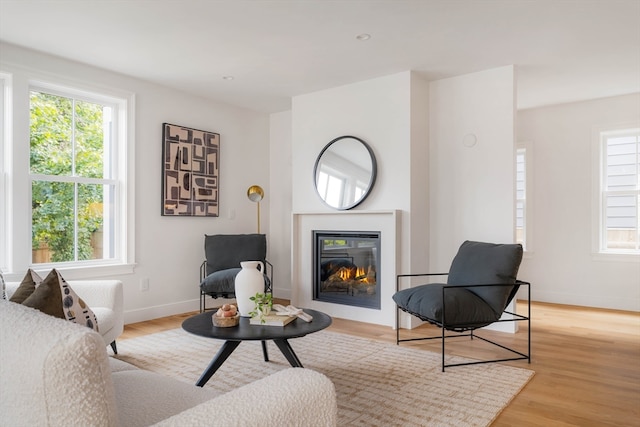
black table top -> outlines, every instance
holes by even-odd
[[[186,331],[193,334],[205,337],[231,341],[260,340],[264,341],[268,340],[296,338],[327,328],[332,322],[331,317],[324,313],[310,309],[304,309],[304,312],[310,314],[314,319],[308,323],[301,319],[297,318],[285,326],[276,326],[250,325],[248,317],[240,317],[238,326],[230,327],[217,327],[212,325],[212,317],[215,311],[204,312],[191,317],[185,320],[182,324],[182,328]]]

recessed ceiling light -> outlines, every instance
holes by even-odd
[[[356,39],[360,41],[365,41],[370,39],[371,37],[371,35],[366,33],[363,33],[356,36]]]
[[[222,79],[229,81],[234,80],[234,77],[230,75],[225,75],[227,76],[223,76]]]

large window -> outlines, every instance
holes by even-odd
[[[125,239],[126,209],[126,159],[123,141],[126,101],[95,94],[42,86],[31,86],[29,94],[29,179],[31,194],[31,264],[90,265],[127,263]]]
[[[640,253],[639,219],[638,210],[640,195],[640,129],[627,129],[600,133],[601,167],[600,206],[600,252]]]

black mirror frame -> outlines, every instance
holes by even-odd
[[[377,178],[377,163],[375,155],[371,147],[363,140],[357,137],[348,135],[344,135],[336,138],[326,144],[319,154],[315,162],[313,170],[313,182],[316,193],[325,205],[337,210],[349,210],[354,208],[363,202],[370,194]],[[366,149],[370,157],[371,163],[371,176],[366,190],[361,198],[350,205],[343,207],[335,207],[330,205],[321,197],[317,187],[317,172],[320,161],[324,153],[335,143],[346,138],[348,138],[356,140],[362,144]]]

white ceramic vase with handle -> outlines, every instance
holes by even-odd
[[[259,293],[264,293],[265,286],[264,277],[264,263],[260,261],[244,261],[240,263],[242,268],[235,278],[235,291],[237,306],[241,316],[246,317],[250,317],[249,312],[253,311],[255,307],[255,303],[249,299]]]

